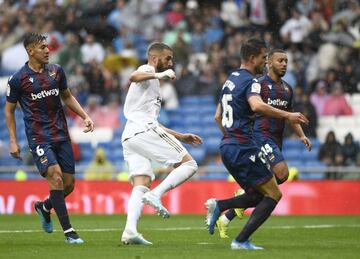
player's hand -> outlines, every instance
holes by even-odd
[[[20,155],[20,148],[17,142],[11,142],[10,145],[10,154],[13,158],[17,159],[22,160],[21,156]]]
[[[175,72],[171,69],[168,69],[162,72],[156,73],[155,72],[155,77],[158,79],[168,79],[175,80],[176,78]]]
[[[311,143],[310,139],[309,139],[305,136],[301,138],[301,140],[304,144],[308,150],[309,151],[311,151],[312,147],[312,143]]]
[[[290,123],[297,124],[303,123],[307,125],[308,125],[309,121],[306,117],[306,116],[301,113],[297,112],[290,112],[292,113],[288,113],[287,119]]]
[[[187,134],[182,134],[180,138],[178,139],[184,143],[189,144],[191,144],[192,146],[196,146],[203,143],[202,138],[194,134],[186,133]]]
[[[93,132],[94,128],[94,124],[90,117],[86,117],[84,120],[85,129],[82,131],[85,133],[89,132]]]

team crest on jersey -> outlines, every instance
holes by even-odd
[[[54,80],[56,77],[56,72],[54,71],[49,71],[49,76],[53,78]]]
[[[284,85],[284,90],[287,92],[289,92],[289,89],[287,85],[286,84],[282,84]]]
[[[29,80],[32,84],[34,81],[35,80],[31,77],[30,76]]]
[[[40,162],[41,164],[45,164],[49,161],[48,160],[47,156],[44,156],[40,158]]]

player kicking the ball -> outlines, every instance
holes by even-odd
[[[126,99],[124,107],[124,112],[127,122],[122,135],[122,139],[124,158],[129,167],[129,179],[133,187],[132,191],[128,204],[126,225],[122,235],[121,240],[124,244],[134,244],[151,245],[152,243],[146,240],[137,230],[137,223],[140,217],[144,203],[153,207],[159,215],[165,218],[169,217],[169,211],[161,204],[161,198],[163,194],[179,185],[191,177],[196,173],[198,167],[196,162],[182,145],[180,142],[196,145],[202,143],[202,139],[198,136],[193,134],[182,134],[169,129],[159,124],[158,118],[162,100],[160,93],[160,84],[159,79],[176,79],[174,71],[171,69],[173,65],[173,50],[165,44],[161,43],[152,43],[148,49],[148,63],[139,67],[130,77],[131,84]],[[157,187],[150,191],[150,186],[155,177],[151,165],[151,161],[155,161],[165,164],[173,164],[175,168]]]

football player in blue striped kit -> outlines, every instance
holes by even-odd
[[[214,234],[214,227],[222,211],[233,208],[255,207],[248,221],[240,233],[231,243],[231,249],[259,250],[264,248],[256,246],[249,241],[250,236],[267,220],[276,206],[282,195],[262,149],[257,143],[253,131],[255,113],[259,113],[265,116],[288,120],[291,123],[308,123],[307,117],[300,113],[293,113],[275,108],[264,102],[261,97],[261,85],[254,75],[262,74],[266,58],[266,50],[264,41],[253,38],[242,43],[240,54],[241,58],[241,67],[230,75],[223,86],[217,111],[218,116],[217,121],[221,121],[220,128],[224,134],[220,146],[220,151],[223,162],[229,172],[246,193],[240,196],[223,200],[209,199],[206,203],[208,210],[207,222],[210,234]]]
[[[68,89],[65,73],[59,65],[49,64],[49,52],[48,43],[45,36],[39,34],[31,33],[24,38],[24,46],[28,54],[29,61],[13,75],[9,78],[7,91],[6,114],[6,120],[10,141],[10,154],[17,159],[21,159],[19,147],[16,136],[16,123],[14,113],[18,102],[23,112],[27,139],[37,167],[41,175],[47,180],[50,190],[49,198],[35,203],[34,207],[40,218],[44,231],[48,233],[54,232],[49,210],[54,209],[65,234],[65,243],[77,244],[84,243],[70,223],[65,201],[65,197],[71,193],[74,188],[75,178],[74,179],[75,170],[73,152],[64,111],[61,101],[69,108],[82,118],[85,126],[84,132],[93,131],[94,126],[92,121]]]
[[[289,175],[289,171],[288,166],[282,154],[283,133],[285,125],[285,119],[268,117],[258,113],[255,119],[253,133],[255,140],[260,147],[276,177],[277,183],[281,184],[286,181]],[[267,54],[268,64],[268,73],[258,79],[261,86],[261,97],[264,102],[274,107],[282,110],[292,112],[292,102],[293,92],[291,86],[281,78],[286,74],[288,60],[286,52],[280,49],[273,49]],[[231,209],[221,216],[216,223],[221,238],[227,238],[227,228],[230,221],[237,215],[241,217],[245,208],[240,209]],[[310,152],[313,144],[305,135],[300,124],[291,123],[290,125],[301,141]]]

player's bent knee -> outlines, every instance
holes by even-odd
[[[186,167],[185,166],[189,168],[192,174],[192,175],[196,173],[198,169],[198,166],[196,161],[192,159],[193,160],[190,160],[181,164],[181,166],[182,166]]]
[[[282,194],[280,190],[273,192],[271,196],[271,198],[272,198],[277,201],[280,201],[282,197]]]
[[[72,192],[74,189],[74,183],[70,183],[72,184],[65,184],[64,187],[64,193],[65,197],[72,193]]]
[[[50,186],[51,184],[51,187],[58,189],[62,189],[64,188],[63,181],[62,176],[61,178],[61,173],[55,173],[48,179]]]
[[[288,170],[287,173],[282,174],[278,176],[276,176],[276,180],[278,184],[281,184],[287,181],[289,176]]]

